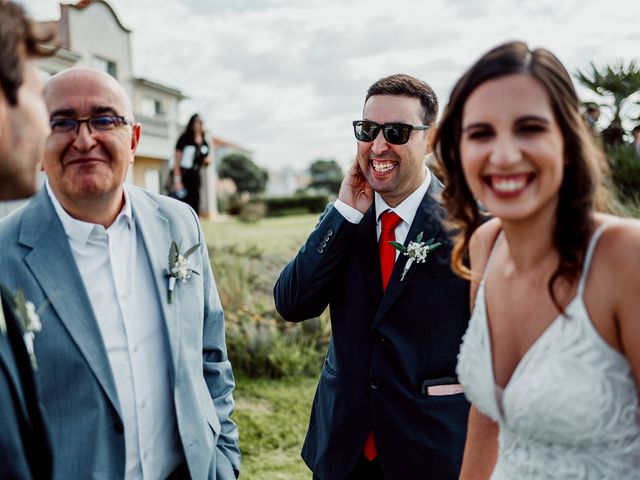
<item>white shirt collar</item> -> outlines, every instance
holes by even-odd
[[[405,222],[410,226],[412,223],[418,208],[428,188],[431,181],[431,174],[427,166],[425,168],[425,178],[422,184],[417,189],[398,205],[394,208],[390,207],[378,192],[375,192],[374,198],[375,203],[376,223],[379,223],[380,214],[388,210],[392,210]]]
[[[45,183],[46,189],[67,236],[70,240],[80,245],[85,245],[91,234],[96,228],[103,229],[102,225],[81,221],[71,216],[61,205],[51,188],[48,179]],[[126,226],[131,227],[133,219],[130,198],[125,186],[123,190],[125,200],[124,205],[114,221],[107,230],[117,224],[126,221]]]

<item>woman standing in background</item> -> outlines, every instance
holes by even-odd
[[[202,121],[198,114],[194,114],[189,120],[185,130],[177,140],[173,172],[173,191],[175,196],[191,206],[195,212],[199,214],[200,194],[200,167],[210,165],[209,155],[209,147],[206,141]]]

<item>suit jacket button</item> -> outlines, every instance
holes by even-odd
[[[114,422],[113,426],[115,431],[119,434],[123,434],[124,432],[124,428],[122,423],[120,422]]]
[[[333,229],[329,228],[326,233],[326,236],[330,237],[331,236],[332,236],[334,232]]]
[[[380,381],[377,379],[375,378],[370,381],[370,388],[373,390],[378,390],[380,387]]]
[[[317,250],[317,253],[322,254],[324,251],[325,250],[321,247],[320,246]]]

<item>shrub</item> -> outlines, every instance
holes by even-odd
[[[310,210],[306,207],[295,207],[291,208],[287,208],[277,209],[268,215],[274,217],[278,217],[291,216],[308,214]]]
[[[266,197],[263,200],[266,205],[269,216],[277,216],[306,213],[322,213],[329,201],[329,197],[323,194],[315,195],[302,195],[298,194],[290,197]]]
[[[624,206],[629,210],[637,212],[640,205],[640,156],[631,145],[620,145],[613,147],[608,147],[606,150],[607,157],[610,165],[612,183],[618,197]]]
[[[233,193],[231,194],[225,194],[218,196],[217,200],[218,202],[218,211],[226,213],[230,215],[239,215],[242,205],[238,193]]]
[[[329,343],[330,325],[327,312],[320,318],[305,321],[302,325],[285,322],[278,314],[273,304],[272,291],[277,275],[286,260],[279,256],[267,256],[255,244],[243,247],[232,245],[219,248],[209,246],[209,251],[226,319],[226,339],[229,357],[235,370],[248,376],[278,378],[299,375],[318,375]]]
[[[275,311],[255,313],[243,309],[236,312],[229,312],[226,317],[226,331],[229,356],[234,368],[251,377],[265,376],[272,378],[278,378],[302,375],[317,375],[321,368],[328,341],[321,319],[315,319],[307,322],[315,322],[316,328],[312,330],[299,328],[299,326],[285,323]]]
[[[251,202],[243,204],[240,209],[238,216],[238,220],[247,223],[254,223],[261,219],[265,217],[267,212],[267,208],[264,202],[260,201],[251,201]]]

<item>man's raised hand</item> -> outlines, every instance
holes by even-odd
[[[342,181],[338,195],[338,199],[348,205],[364,214],[369,208],[373,201],[373,190],[364,176],[359,166],[357,157]]]

